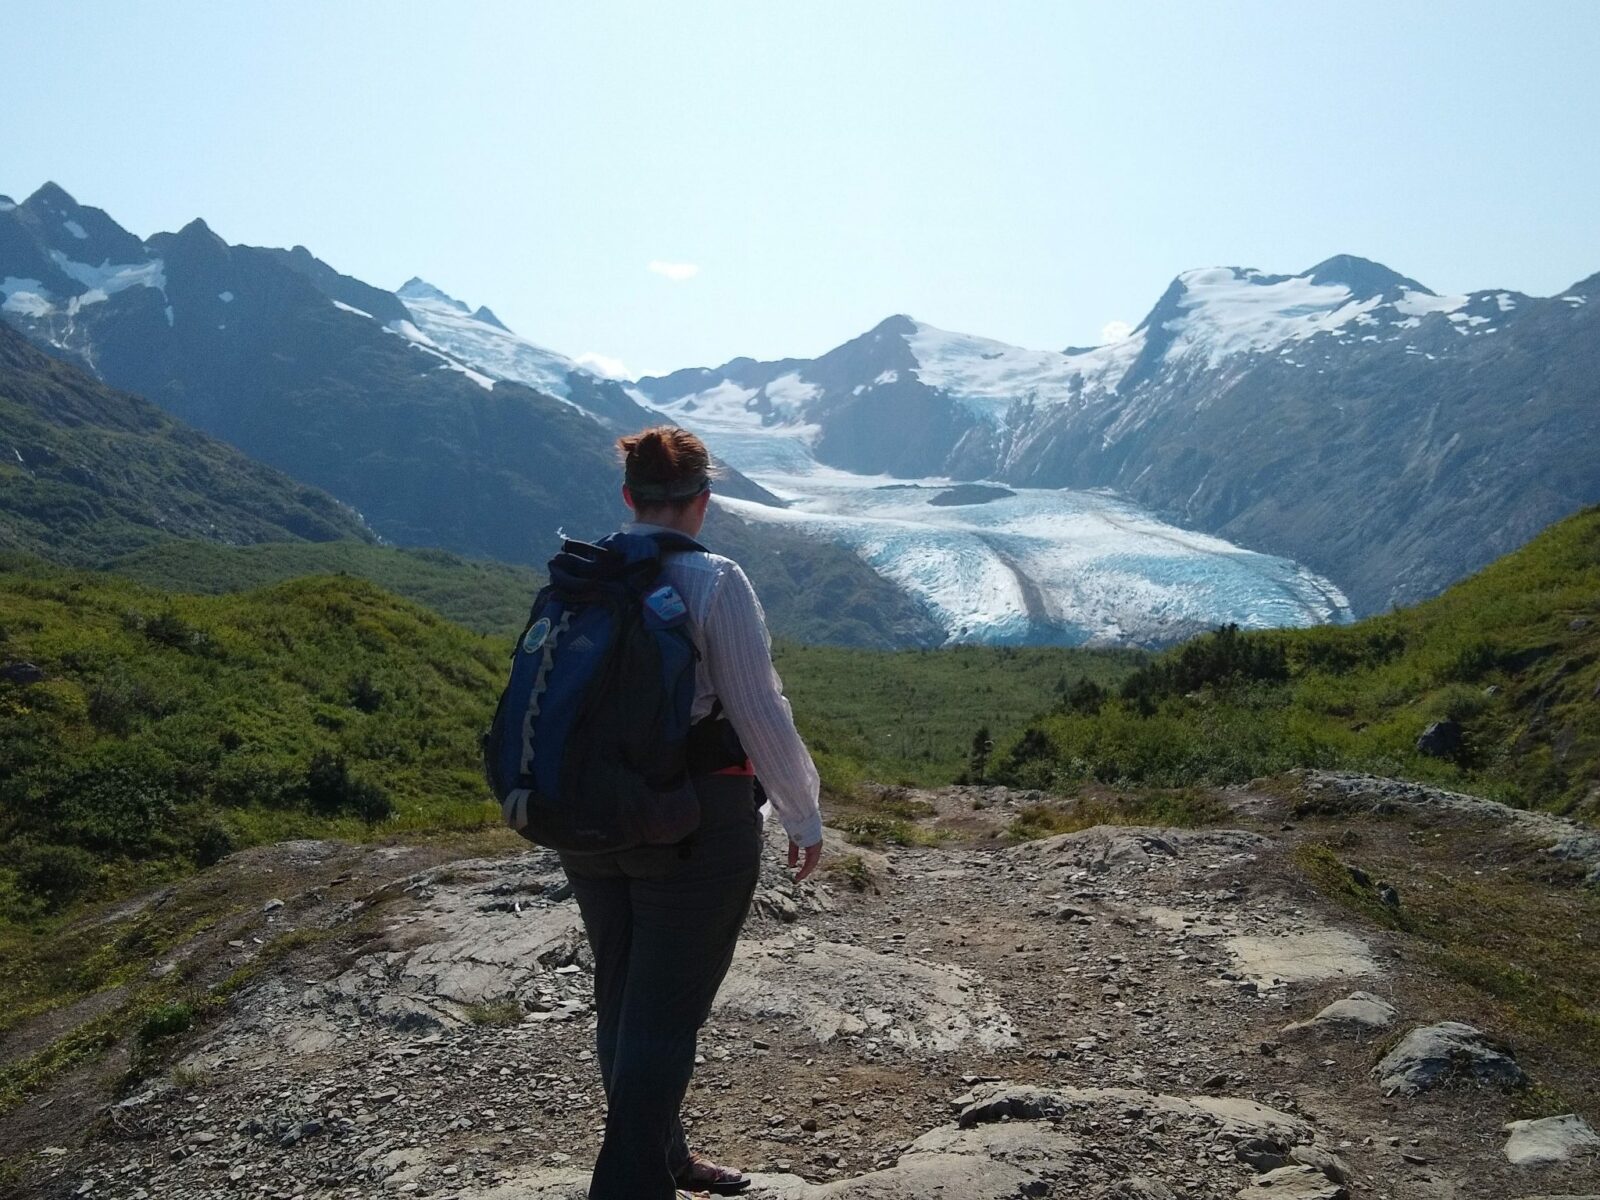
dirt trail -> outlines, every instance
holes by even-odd
[[[1198,831],[1102,826],[1016,846],[1000,835],[1032,796],[951,788],[921,795],[937,845],[866,850],[832,840],[818,883],[793,887],[779,868],[777,840],[738,957],[701,1044],[701,1062],[685,1109],[695,1144],[763,1175],[753,1195],[796,1200],[911,1197],[1276,1197],[1505,1198],[1600,1193],[1600,1154],[1581,1145],[1553,1165],[1512,1166],[1502,1125],[1528,1114],[1525,1093],[1476,1086],[1386,1097],[1371,1071],[1404,1031],[1459,1020],[1498,1034],[1495,1010],[1436,972],[1420,948],[1321,899],[1291,859],[1296,845],[1349,827],[1349,815],[1291,818],[1287,801],[1259,789],[1228,792],[1232,826]],[[52,1122],[49,1106],[89,1103],[70,1083],[25,1105],[0,1130],[22,1154],[26,1195],[154,1198],[425,1195],[470,1200],[579,1197],[604,1113],[593,1057],[587,950],[554,857],[542,852],[441,863],[403,852],[297,843],[296,890],[215,951],[231,969],[291,929],[317,932],[238,995],[166,1068],[93,1120]],[[1545,853],[1519,826],[1413,796],[1372,838],[1461,835],[1524,857]],[[1589,1066],[1562,1047],[1509,1040],[1539,1091],[1574,1098],[1580,1123],[1600,1124]],[[1356,992],[1366,995],[1333,1017],[1285,1032]],[[318,861],[361,886],[349,894],[318,876]],[[1339,795],[1360,790],[1330,777],[1310,781]]]

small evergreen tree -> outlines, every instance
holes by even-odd
[[[993,742],[987,725],[983,725],[975,732],[969,753],[968,774],[973,783],[981,783],[985,781],[989,755],[993,748]]]

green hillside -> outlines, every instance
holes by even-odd
[[[1114,689],[1150,657],[1145,651],[965,646],[929,651],[864,651],[825,646],[778,643],[773,654],[802,731],[830,789],[838,794],[863,781],[933,787],[951,783],[969,770],[973,741],[984,728],[992,739],[1009,739],[1044,707],[1087,682]]]
[[[437,549],[381,547],[346,540],[326,543],[287,542],[240,546],[167,539],[111,561],[107,568],[156,588],[212,594],[248,589],[311,574],[344,574],[366,579],[389,591],[429,607],[469,629],[503,639],[513,638],[525,621],[531,600],[544,578],[533,568],[465,557]],[[739,519],[718,511],[703,537],[709,547],[738,559],[754,581],[775,635],[796,641],[877,647],[938,641],[938,630],[906,595],[886,582],[855,556],[780,529],[754,533]],[[552,554],[558,546],[552,536],[548,549]]]
[[[166,541],[112,561],[107,569],[153,588],[185,592],[217,594],[251,589],[310,575],[346,575],[364,579],[399,596],[425,606],[467,628],[510,643],[523,626],[532,598],[544,579],[537,571],[490,561],[468,559],[443,550],[382,547],[347,540],[321,543],[283,542],[233,547],[193,541]]]
[[[1087,779],[1167,785],[1242,780],[1299,766],[1339,767],[1413,778],[1491,795],[1515,804],[1600,819],[1600,508],[1589,508],[1555,525],[1518,550],[1431,601],[1347,626],[1246,634],[1224,630],[1167,652],[1107,695],[1083,693],[1036,720],[1001,747],[995,777],[1016,784],[1061,788]],[[1420,753],[1416,742],[1429,724],[1452,720],[1461,730],[1459,746],[1441,757]]]
[[[205,865],[237,846],[295,836],[362,836],[373,826],[389,831],[469,827],[498,819],[479,774],[476,743],[501,683],[503,648],[360,579],[320,577],[222,597],[162,593],[116,577],[50,567],[31,559],[0,563],[0,697],[0,913],[25,920],[84,897],[114,894],[143,881]],[[30,664],[43,674],[34,679],[18,664]]]
[[[0,321],[0,549],[36,553],[79,565],[93,565],[151,543],[177,536],[235,543],[288,539],[371,539],[372,535],[355,513],[318,489],[305,486],[176,421],[143,399],[105,387],[87,373],[44,355]]]

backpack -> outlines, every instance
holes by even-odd
[[[699,801],[689,782],[690,712],[694,697],[697,651],[689,635],[687,606],[674,588],[658,581],[664,554],[704,549],[685,535],[614,533],[594,545],[567,539],[548,565],[549,584],[539,592],[513,654],[509,678],[482,744],[486,777],[508,825],[533,842],[567,852],[594,853],[683,841],[700,823]]]

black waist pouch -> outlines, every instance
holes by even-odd
[[[686,743],[687,771],[692,776],[709,774],[746,763],[748,757],[731,722],[721,716],[720,701],[710,715],[690,727]]]

